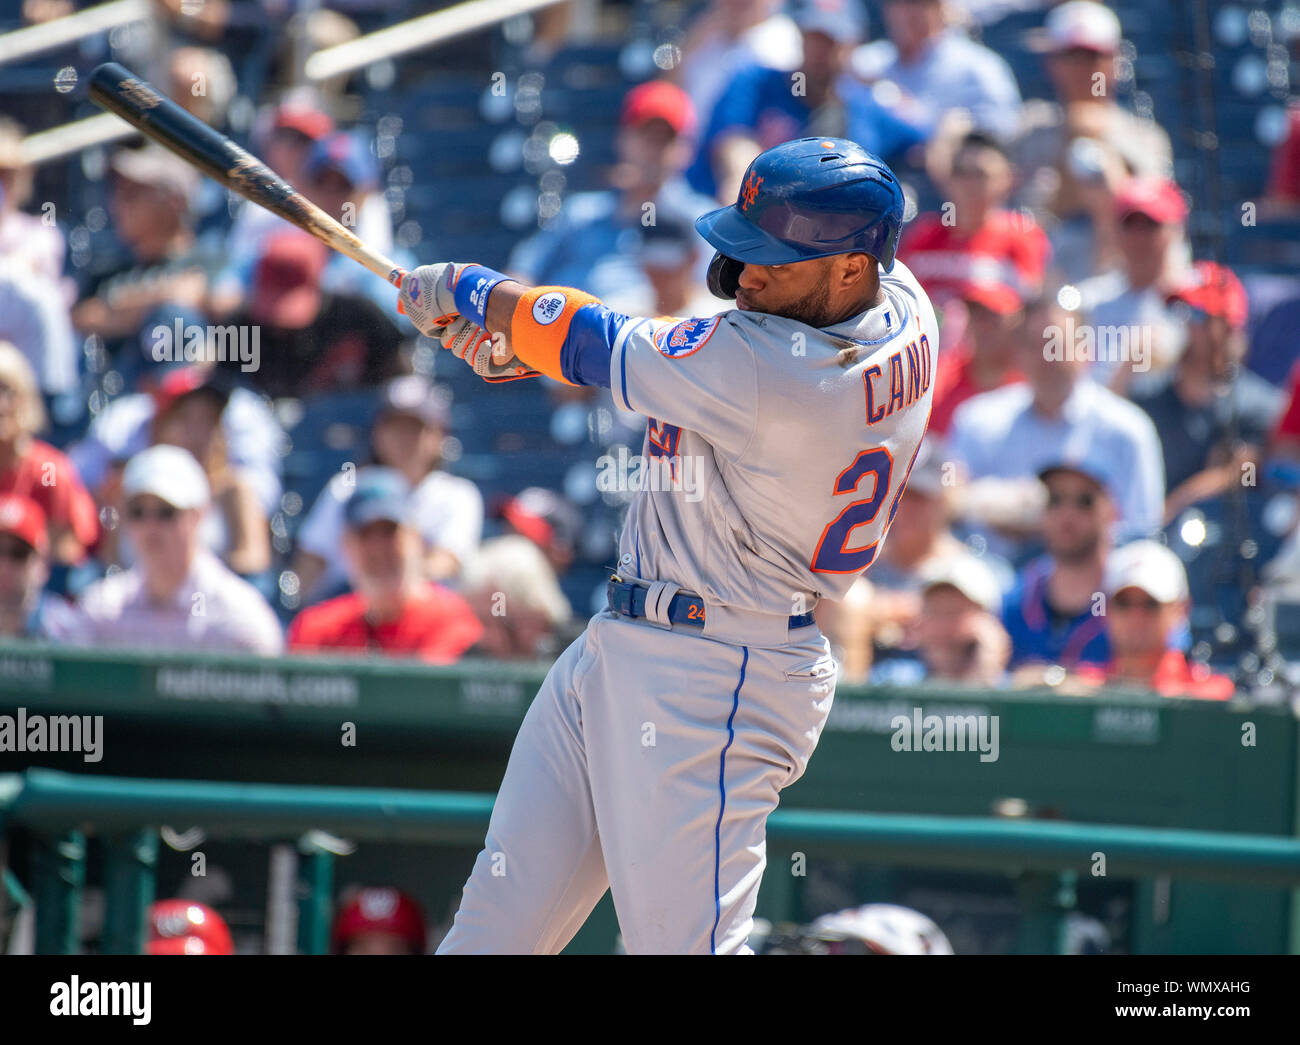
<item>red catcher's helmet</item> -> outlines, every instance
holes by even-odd
[[[415,900],[396,889],[384,887],[362,888],[337,912],[332,929],[332,952],[341,955],[353,938],[365,932],[385,932],[394,934],[408,944],[413,953],[422,953],[426,945],[426,931],[423,912]]]
[[[169,899],[155,902],[149,909],[149,937],[146,948],[147,954],[158,955],[231,955],[235,954],[232,938],[226,923],[214,910],[200,902],[181,899]]]

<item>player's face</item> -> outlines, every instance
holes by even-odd
[[[837,319],[831,312],[829,277],[834,258],[822,258],[782,265],[762,265],[746,264],[739,278],[736,299],[738,309],[787,317],[818,327],[829,325]]]

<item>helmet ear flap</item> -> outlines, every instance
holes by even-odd
[[[724,299],[734,299],[739,286],[738,281],[745,263],[716,251],[707,271],[707,287],[714,296]]]

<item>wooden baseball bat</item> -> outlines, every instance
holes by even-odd
[[[405,272],[391,260],[366,245],[357,236],[285,182],[258,159],[157,91],[151,84],[136,77],[118,63],[104,63],[91,72],[89,94],[94,103],[121,118],[210,177],[254,203],[276,214],[400,288]]]

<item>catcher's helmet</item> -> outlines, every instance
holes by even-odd
[[[844,253],[864,252],[875,258],[888,272],[892,267],[903,223],[904,197],[900,183],[883,160],[847,139],[807,137],[784,143],[762,152],[747,168],[736,204],[710,211],[696,220],[696,229],[717,251],[709,270],[710,289],[717,297],[735,297],[736,281],[744,264],[772,265],[785,264]]]

